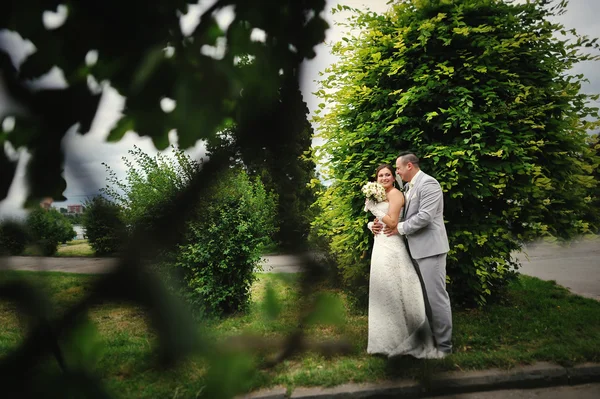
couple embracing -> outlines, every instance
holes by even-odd
[[[446,288],[446,257],[449,246],[443,219],[443,194],[438,181],[420,170],[418,157],[411,153],[404,153],[396,161],[396,178],[392,166],[383,164],[376,169],[376,181],[385,188],[386,200],[379,202],[367,200],[364,207],[377,218],[368,224],[375,237],[371,261],[369,292],[369,302],[368,353],[389,356],[409,355],[419,358],[443,358],[451,353],[452,318],[449,298]],[[396,179],[401,186],[406,182],[404,193],[393,186]]]

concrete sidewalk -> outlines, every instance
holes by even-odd
[[[389,381],[373,384],[346,384],[330,388],[295,388],[289,396],[285,387],[279,387],[271,389],[258,391],[238,397],[246,399],[282,399],[286,398],[305,399],[344,398],[423,398],[444,395],[513,389],[529,389],[542,387],[565,386],[600,382],[600,364],[589,363],[567,368],[549,363],[540,362],[533,365],[517,367],[510,370],[493,369],[482,371],[460,371],[440,373],[432,376],[430,381],[424,383],[412,380],[405,380]]]

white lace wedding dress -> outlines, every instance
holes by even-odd
[[[402,237],[398,234],[388,237],[384,234],[376,234],[374,240],[374,244],[371,260],[369,294],[368,335],[368,345],[367,352],[371,354],[382,354],[390,357],[400,355],[409,355],[419,358],[433,358],[436,351],[433,341],[431,330],[426,316],[424,298],[418,275],[415,270]],[[382,202],[375,205],[387,213],[389,202]]]

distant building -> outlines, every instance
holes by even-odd
[[[82,214],[84,209],[83,205],[67,205],[67,213],[72,214]]]

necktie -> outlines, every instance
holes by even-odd
[[[406,183],[403,190],[405,201],[402,211],[401,220],[404,220],[405,218],[407,207],[408,198],[409,192],[411,186],[410,183]]]

